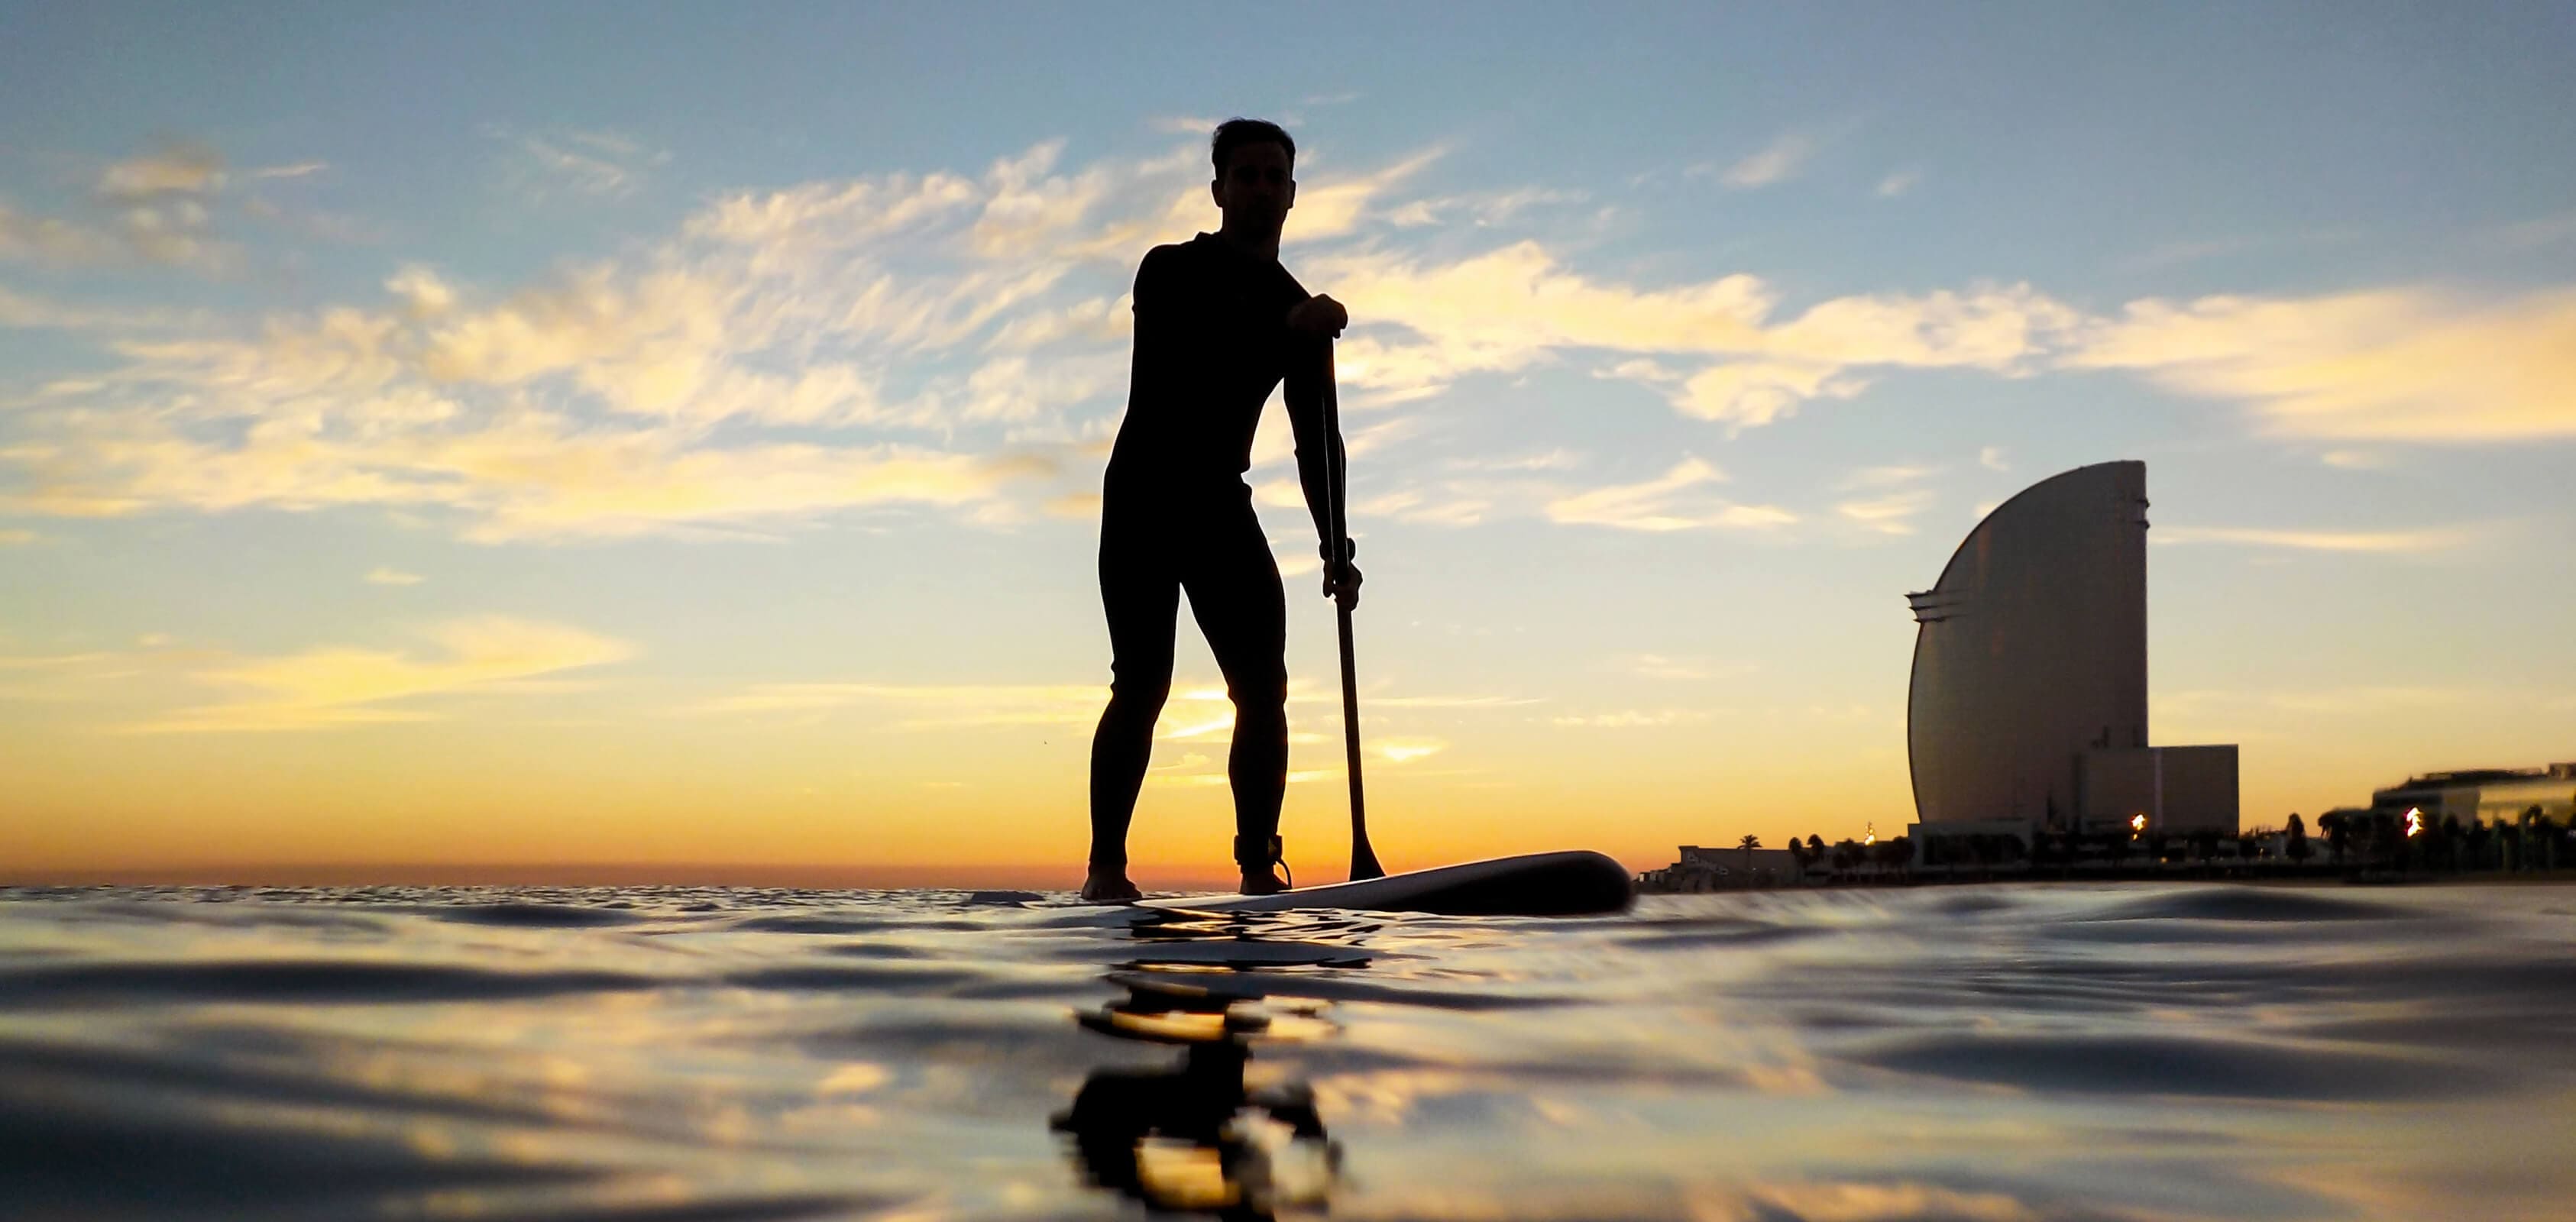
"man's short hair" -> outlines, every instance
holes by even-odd
[[[1272,142],[1283,148],[1293,168],[1296,154],[1295,143],[1287,131],[1275,124],[1260,120],[1236,117],[1221,124],[1214,130],[1211,153],[1216,178],[1225,178],[1231,156],[1235,150],[1246,145]]]

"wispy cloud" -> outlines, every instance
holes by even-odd
[[[1852,296],[1826,300],[1785,321],[1773,321],[1777,292],[1759,278],[1742,274],[1652,291],[1591,278],[1566,267],[1538,241],[1525,240],[1450,262],[1429,262],[1380,248],[1319,259],[1316,275],[1369,307],[1358,321],[1399,320],[1403,334],[1362,333],[1343,343],[1339,369],[1345,382],[1398,399],[1427,396],[1472,373],[1516,373],[1576,348],[1633,354],[1600,372],[1646,382],[1684,414],[1746,428],[1782,419],[1808,398],[1854,396],[1867,386],[1867,366],[1973,367],[2013,376],[2043,351],[2044,338],[2081,320],[2075,311],[2022,285],[1918,296]],[[1676,373],[1667,361],[1710,361],[1692,373]]]
[[[1615,655],[1610,662],[1616,668],[1642,677],[1678,681],[1700,681],[1749,673],[1758,668],[1749,663],[1719,661],[1703,656],[1672,656],[1649,653]]]
[[[282,731],[327,728],[370,723],[436,720],[440,713],[419,706],[426,698],[505,690],[508,684],[541,675],[621,661],[635,653],[630,645],[569,626],[486,616],[444,624],[426,634],[441,653],[421,659],[404,652],[332,646],[286,657],[250,660],[196,673],[198,681],[245,690],[240,699],[188,708],[119,728],[137,733]]]
[[[2497,227],[2483,235],[2484,244],[2510,251],[2533,250],[2576,240],[2576,209]]]
[[[1980,448],[1978,460],[1981,467],[1997,472],[2008,472],[2010,468],[2005,449],[1997,446],[1988,446]]]
[[[1754,189],[1789,180],[1799,173],[1814,154],[1817,145],[1813,138],[1802,133],[1792,132],[1779,136],[1763,148],[1728,167],[1719,178],[1723,184],[1732,189]]]
[[[329,169],[328,163],[317,161],[306,161],[295,163],[252,168],[242,172],[242,177],[249,179],[292,179],[308,177],[322,173]]]
[[[2310,715],[2371,715],[2478,704],[2490,707],[2541,703],[2530,692],[2514,693],[2479,687],[2389,684],[2385,685],[2355,685],[2315,689],[2188,689],[2159,692],[2150,703],[2154,716],[2204,717],[2220,711],[2259,708]]]
[[[2456,527],[2390,531],[2352,531],[2200,526],[2159,526],[2150,531],[2150,541],[2162,544],[2217,544],[2313,551],[2383,553],[2423,553],[2447,551],[2479,543],[2492,532],[2484,527]]]
[[[373,584],[403,586],[419,584],[425,580],[421,575],[397,570],[387,566],[379,566],[366,574],[364,580]]]
[[[1890,488],[1916,483],[1938,473],[1939,467],[1919,464],[1892,464],[1867,467],[1856,469],[1837,483],[1836,487],[1843,490]]]
[[[1526,211],[1549,206],[1579,204],[1591,198],[1585,191],[1537,188],[1520,188],[1511,190],[1417,199],[1393,208],[1387,214],[1388,223],[1403,228],[1451,223],[1460,218],[1477,228],[1505,225]]]
[[[1597,713],[1560,716],[1550,719],[1550,724],[1562,727],[1617,729],[1651,728],[1705,722],[1713,715],[1707,710],[1677,708],[1650,710],[1620,710]]]
[[[228,270],[239,262],[240,248],[215,233],[214,207],[228,180],[221,156],[203,144],[182,141],[107,165],[94,182],[82,212],[66,217],[32,216],[0,203],[0,259],[17,258],[62,265],[122,262],[154,263],[212,272]]]
[[[2177,393],[2246,402],[2269,433],[2311,438],[2462,443],[2576,435],[2576,404],[2566,392],[2576,381],[2576,293],[2558,290],[2475,304],[2426,290],[2394,289],[2314,298],[2207,297],[2186,303],[2152,300],[2131,303],[2119,318],[2090,325],[2061,361],[2067,368],[2130,369]]]
[[[1068,724],[1096,720],[1107,695],[1106,684],[1021,685],[802,682],[754,684],[737,693],[688,706],[680,712],[703,715],[800,713],[862,705],[879,705],[896,711],[896,726],[907,729]]]
[[[1865,492],[1871,494],[1841,501],[1834,508],[1840,518],[1873,534],[1902,536],[1914,533],[1913,520],[1933,503],[1933,493],[1913,486],[1937,473],[1938,468],[1919,464],[1897,464],[1860,468],[1837,483],[1839,490]]]
[[[1881,198],[1897,198],[1907,194],[1923,177],[1919,171],[1909,169],[1893,172],[1882,178],[1875,188],[1875,194]]]
[[[486,135],[511,145],[518,157],[509,174],[510,181],[530,200],[542,202],[567,194],[593,199],[618,199],[634,195],[652,172],[670,163],[670,153],[620,133],[571,129],[521,131],[502,124],[487,126]]]
[[[1835,511],[1844,519],[1874,533],[1893,535],[1910,535],[1916,530],[1912,520],[1931,505],[1933,498],[1929,491],[1907,490],[1880,496],[1839,502]]]
[[[1723,473],[1701,459],[1685,458],[1660,477],[1638,483],[1606,486],[1558,498],[1547,505],[1547,518],[1560,524],[1600,526],[1650,532],[1711,528],[1765,530],[1796,522],[1797,516],[1775,506],[1738,504],[1710,497],[1699,491],[1705,485],[1725,480]]]
[[[85,306],[22,293],[0,285],[0,328],[45,329],[76,331],[114,331],[133,332],[172,329],[186,324],[183,316],[162,311]]]

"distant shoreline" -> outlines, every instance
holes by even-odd
[[[2356,888],[2450,886],[2551,886],[2576,884],[2576,867],[2542,871],[2492,872],[2413,872],[2397,875],[2318,871],[2290,874],[2198,874],[2105,871],[2097,874],[2046,875],[2031,873],[1956,874],[1911,874],[1770,883],[1765,885],[1712,887],[1704,890],[1665,890],[1639,885],[1639,895],[1731,894],[1752,892],[1777,893],[1977,885],[2038,885],[2096,883],[2137,883],[2215,884],[2258,887],[2352,887]]]

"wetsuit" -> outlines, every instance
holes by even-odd
[[[1184,591],[1224,676],[1237,715],[1228,768],[1237,814],[1236,859],[1248,870],[1267,870],[1285,781],[1287,752],[1284,591],[1244,479],[1262,406],[1282,380],[1311,509],[1322,506],[1323,462],[1340,460],[1338,438],[1323,438],[1321,403],[1327,341],[1294,335],[1285,324],[1289,311],[1310,296],[1277,261],[1241,251],[1218,236],[1202,232],[1193,241],[1155,247],[1141,262],[1134,289],[1135,332],[1130,396],[1105,477],[1098,572],[1113,651],[1111,697],[1094,737],[1091,778],[1092,866],[1124,866],[1126,834],[1149,759],[1153,729],[1170,688],[1178,596]]]

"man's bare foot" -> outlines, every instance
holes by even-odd
[[[1080,892],[1080,899],[1089,903],[1123,903],[1141,899],[1141,893],[1125,875],[1123,869],[1116,867],[1092,867]]]
[[[1275,871],[1266,868],[1258,872],[1246,871],[1242,874],[1239,895],[1272,895],[1288,890],[1287,884],[1279,878]]]

